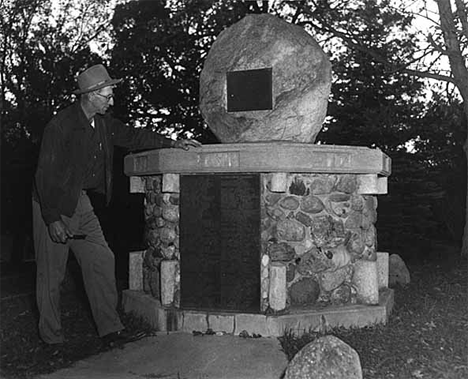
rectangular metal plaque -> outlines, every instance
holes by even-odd
[[[180,180],[180,252],[181,284],[181,307],[187,309],[211,309],[233,311],[260,312],[260,174],[215,174],[213,175],[181,175]]]
[[[267,110],[271,110],[273,105],[272,102],[272,68],[258,69],[252,70],[227,72],[227,108],[228,112],[248,111]]]

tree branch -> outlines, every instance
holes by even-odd
[[[448,57],[452,73],[455,79],[457,86],[464,101],[467,114],[468,114],[468,70],[461,51],[459,41],[456,34],[455,21],[451,7],[450,0],[436,0],[439,10],[441,26],[442,31],[446,46],[446,53]]]
[[[410,75],[439,80],[456,84],[454,77],[426,71],[417,70],[406,68],[411,64],[416,62],[431,52],[427,51],[423,56],[414,59],[403,66],[396,65],[395,63],[390,62],[375,51],[365,46],[361,45],[345,33],[337,30],[328,26],[324,27],[315,23],[311,20],[310,20],[299,23],[303,25],[307,24],[320,31],[330,33],[339,38],[351,48],[365,53],[372,57],[375,61],[385,65],[393,72],[403,72]]]
[[[456,8],[456,12],[461,23],[462,27],[462,33],[464,34],[465,38],[468,38],[468,16],[467,7],[466,3],[463,2],[463,0],[455,0]]]
[[[414,70],[412,69],[405,68],[400,71],[414,76],[433,79],[446,82],[449,82],[453,84],[457,84],[454,78],[450,76],[435,73],[427,71]]]

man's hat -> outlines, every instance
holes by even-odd
[[[77,94],[81,94],[97,90],[98,89],[120,83],[123,79],[111,79],[106,69],[102,64],[98,64],[91,67],[87,69],[78,76],[77,79],[79,89],[76,90],[72,93]]]

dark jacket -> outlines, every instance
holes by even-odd
[[[89,127],[89,123],[78,101],[60,112],[49,122],[44,131],[35,179],[34,198],[40,202],[43,218],[47,225],[61,219],[60,215],[71,217],[75,211],[83,185],[87,167],[86,159],[87,155],[86,148],[83,142],[85,128]],[[126,126],[120,121],[108,115],[102,115],[96,114],[94,118],[96,127],[100,134],[100,138],[105,152],[105,188],[107,201],[110,200],[112,184],[112,172],[114,145],[125,147],[131,150],[171,147],[173,141],[151,131],[143,129],[137,129]]]

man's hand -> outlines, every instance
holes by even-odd
[[[191,147],[195,147],[197,148],[202,146],[202,144],[198,141],[194,139],[183,139],[185,140],[180,140],[174,141],[173,147],[182,149],[187,150]]]
[[[55,221],[48,225],[49,234],[53,242],[58,243],[66,243],[67,239],[73,236],[73,234],[64,223],[60,220],[61,221]]]

